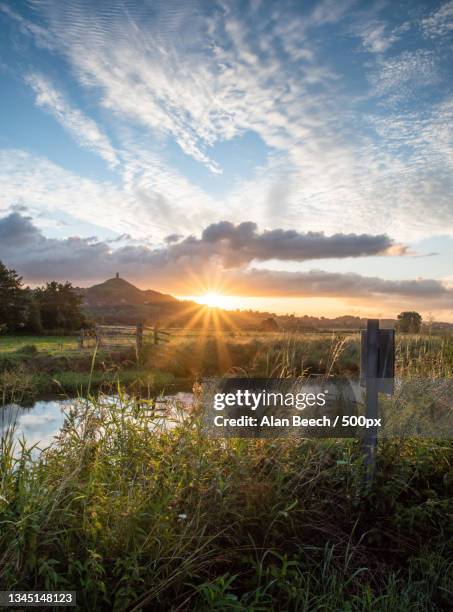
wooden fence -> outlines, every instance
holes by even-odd
[[[86,330],[81,330],[79,338],[79,349],[95,347],[102,348],[120,348],[135,347],[138,352],[145,344],[152,344],[157,345],[170,341],[170,333],[158,328],[158,326],[150,327],[146,326],[141,323],[134,325],[96,325],[94,329]]]

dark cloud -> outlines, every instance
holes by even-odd
[[[164,246],[153,249],[145,245],[129,244],[115,248],[110,242],[74,237],[63,239],[45,238],[29,217],[13,213],[0,220],[0,259],[7,265],[16,269],[29,282],[41,282],[52,279],[88,283],[112,276],[117,271],[132,281],[161,290],[187,295],[193,287],[193,279],[218,275],[233,292],[250,296],[331,297],[371,299],[375,296],[382,298],[398,297],[410,300],[423,300],[439,308],[451,308],[453,301],[453,291],[437,280],[429,279],[407,280],[389,280],[349,273],[338,273],[315,270],[307,272],[293,272],[266,270],[246,267],[251,261],[270,259],[302,261],[324,257],[354,257],[386,253],[396,245],[386,236],[354,235],[336,234],[332,236],[310,232],[303,234],[290,230],[275,230],[259,233],[256,224],[248,222],[237,225],[225,222],[210,225],[202,233],[201,238],[190,236],[178,242],[171,240]]]
[[[338,233],[328,237],[322,232],[310,232],[302,233],[295,230],[276,229],[260,233],[256,223],[246,222],[236,225],[226,221],[209,225],[202,233],[201,239],[189,237],[173,247],[171,253],[176,256],[191,256],[218,257],[226,268],[233,268],[248,264],[254,260],[261,261],[276,259],[283,261],[304,261],[316,259],[355,257],[404,253],[406,248],[396,245],[387,235],[349,234]]]
[[[38,229],[34,226],[30,217],[23,216],[18,212],[14,212],[0,220],[0,248],[4,247],[13,246],[24,245],[28,242],[34,243],[43,239]]]
[[[177,242],[178,242],[184,237],[180,234],[173,233],[165,237],[164,241],[166,242],[164,243],[171,244]]]
[[[337,273],[318,270],[312,270],[308,272],[289,272],[252,269],[240,275],[245,287],[255,295],[295,296],[317,297],[321,296],[330,297],[366,297],[372,295],[393,295],[418,298],[437,298],[453,300],[453,291],[444,286],[440,281],[432,279],[400,280],[387,280],[377,277],[367,277],[352,273]]]

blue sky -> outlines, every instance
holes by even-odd
[[[281,311],[337,313],[342,312],[392,314],[411,305],[442,319],[453,319],[452,300],[453,271],[452,134],[453,104],[452,85],[453,1],[411,1],[401,2],[337,0],[302,1],[180,1],[0,0],[0,220],[5,232],[17,231],[17,239],[0,245],[0,259],[13,266],[32,284],[72,273],[72,281],[85,285],[113,274],[113,265],[134,282],[184,296],[215,289],[248,298],[246,304]],[[222,222],[256,224],[256,251],[237,241],[245,232],[239,228],[204,244],[203,231]],[[232,263],[224,251],[235,247],[255,254]],[[383,235],[389,239],[378,253],[371,237]],[[351,289],[350,279],[363,279],[363,290]],[[310,232],[317,235],[326,252],[319,251]],[[340,233],[350,237],[349,242],[330,238]],[[322,287],[313,271],[324,272]]]

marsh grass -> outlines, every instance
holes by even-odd
[[[151,347],[144,351],[143,361],[156,368],[170,372],[177,376],[182,376],[194,379],[206,376],[216,376],[232,373],[258,377],[296,377],[306,374],[339,375],[358,376],[360,363],[360,335],[333,333],[320,335],[282,334],[265,334],[261,336],[238,338],[222,335],[218,337],[198,337],[157,348]],[[452,376],[453,370],[453,338],[449,336],[414,336],[396,334],[396,375],[404,378],[417,376],[432,377]]]
[[[117,399],[99,396],[74,405],[55,444],[40,453],[15,440],[12,428],[3,436],[0,452],[0,583],[4,589],[76,589],[82,610],[229,610],[253,612],[272,610],[448,610],[453,593],[453,442],[432,440],[380,441],[378,450],[376,479],[371,489],[364,490],[361,448],[357,441],[289,439],[258,440],[206,438],[197,409],[180,419],[176,404],[163,421],[152,400],[138,399],[126,394],[116,378]],[[330,376],[348,368],[358,371],[358,339],[334,335],[306,342],[292,336],[242,342],[228,341],[228,372],[270,376],[295,376],[316,370]],[[406,337],[398,340],[397,372],[406,377],[451,375],[452,340]],[[213,338],[205,344],[205,356],[187,341],[161,352],[161,370],[180,374],[223,373],[225,355]],[[144,369],[148,358],[159,371],[155,352],[142,356]]]
[[[24,446],[14,449],[11,432],[2,441],[0,464],[0,580],[3,589],[77,589],[81,609],[94,610],[409,610],[445,610],[453,595],[452,538],[452,444],[381,443],[378,460],[378,479],[367,495],[362,488],[362,467],[358,444],[352,441],[266,440],[213,440],[204,436],[197,410],[179,419],[177,406],[168,414],[171,424],[162,423],[162,415],[155,412],[153,402],[130,398],[120,392],[115,402],[103,397],[74,405],[55,444],[37,456]]]

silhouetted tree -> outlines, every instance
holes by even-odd
[[[37,300],[30,296],[27,307],[25,324],[24,329],[29,332],[34,334],[38,334],[42,333],[43,329],[40,306]]]
[[[397,318],[398,320],[397,329],[402,332],[412,333],[416,334],[420,332],[421,327],[422,319],[421,315],[417,312],[413,311],[406,311],[399,314]]]
[[[6,326],[7,331],[11,332],[23,328],[25,322],[27,306],[27,295],[22,286],[22,279],[15,270],[6,268],[6,266],[0,261],[0,325]]]
[[[277,323],[274,318],[270,317],[263,320],[260,325],[260,330],[268,332],[279,331],[279,327]]]
[[[39,305],[42,324],[45,329],[63,329],[67,331],[71,331],[79,329],[85,325],[85,317],[81,309],[82,297],[75,292],[70,282],[62,283],[52,281],[44,287],[39,288],[34,291],[34,298]]]

